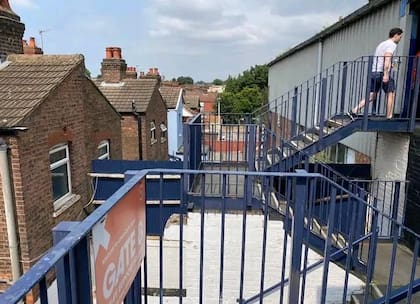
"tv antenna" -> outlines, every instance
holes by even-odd
[[[51,31],[48,29],[41,30],[43,29],[39,30],[39,34],[41,39],[41,49],[44,50],[43,39],[43,34],[46,32]]]

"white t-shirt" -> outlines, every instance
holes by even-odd
[[[376,49],[374,55],[372,68],[372,72],[383,72],[384,70],[384,59],[385,53],[389,53],[393,54],[396,48],[397,44],[390,39],[387,39],[379,44]]]

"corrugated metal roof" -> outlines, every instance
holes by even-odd
[[[148,106],[158,82],[156,79],[125,79],[119,83],[106,83],[98,79],[93,80],[99,89],[117,110],[118,112],[123,113],[132,112],[132,103],[134,102],[137,112],[141,113],[146,112]]]
[[[175,87],[163,86],[159,88],[159,90],[162,96],[166,103],[168,109],[175,109],[177,105],[178,99],[180,95],[182,88],[178,87]]]
[[[28,116],[51,92],[55,88],[67,77],[76,66],[83,62],[84,59],[82,55],[10,55],[4,63],[0,65],[0,127],[4,127],[8,128],[18,126],[24,118]]]
[[[281,60],[306,47],[314,43],[316,43],[328,36],[355,22],[364,16],[373,12],[374,11],[395,0],[372,0],[362,7],[358,9],[349,15],[343,18],[331,26],[322,31],[303,42],[299,44],[291,49],[280,55],[273,60],[268,63],[268,66],[272,66]]]

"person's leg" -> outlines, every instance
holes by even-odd
[[[389,92],[387,98],[387,111],[386,115],[387,119],[391,119],[393,116],[394,105],[395,93],[393,92]]]
[[[382,73],[372,73],[370,80],[370,87],[369,102],[371,102],[376,99],[377,95],[377,93],[380,89],[382,81]],[[359,103],[358,105],[357,105],[352,109],[350,114],[355,114],[366,106],[366,102],[363,98]]]
[[[359,111],[364,108],[366,104],[365,99],[362,99],[357,106],[356,106],[352,109],[352,113],[356,114]],[[371,102],[376,99],[376,92],[371,92],[369,96],[369,102]]]
[[[390,78],[388,83],[383,87],[385,92],[387,93],[386,108],[386,117],[387,119],[391,119],[393,116],[394,105],[395,95],[395,83],[393,79],[391,78]]]

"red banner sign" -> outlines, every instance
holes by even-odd
[[[92,231],[92,236],[95,258],[96,302],[99,304],[118,303],[122,303],[140,267],[145,255],[145,239],[146,235],[145,216],[145,179],[142,179],[139,183],[130,190],[111,210],[102,221],[95,225]]]

